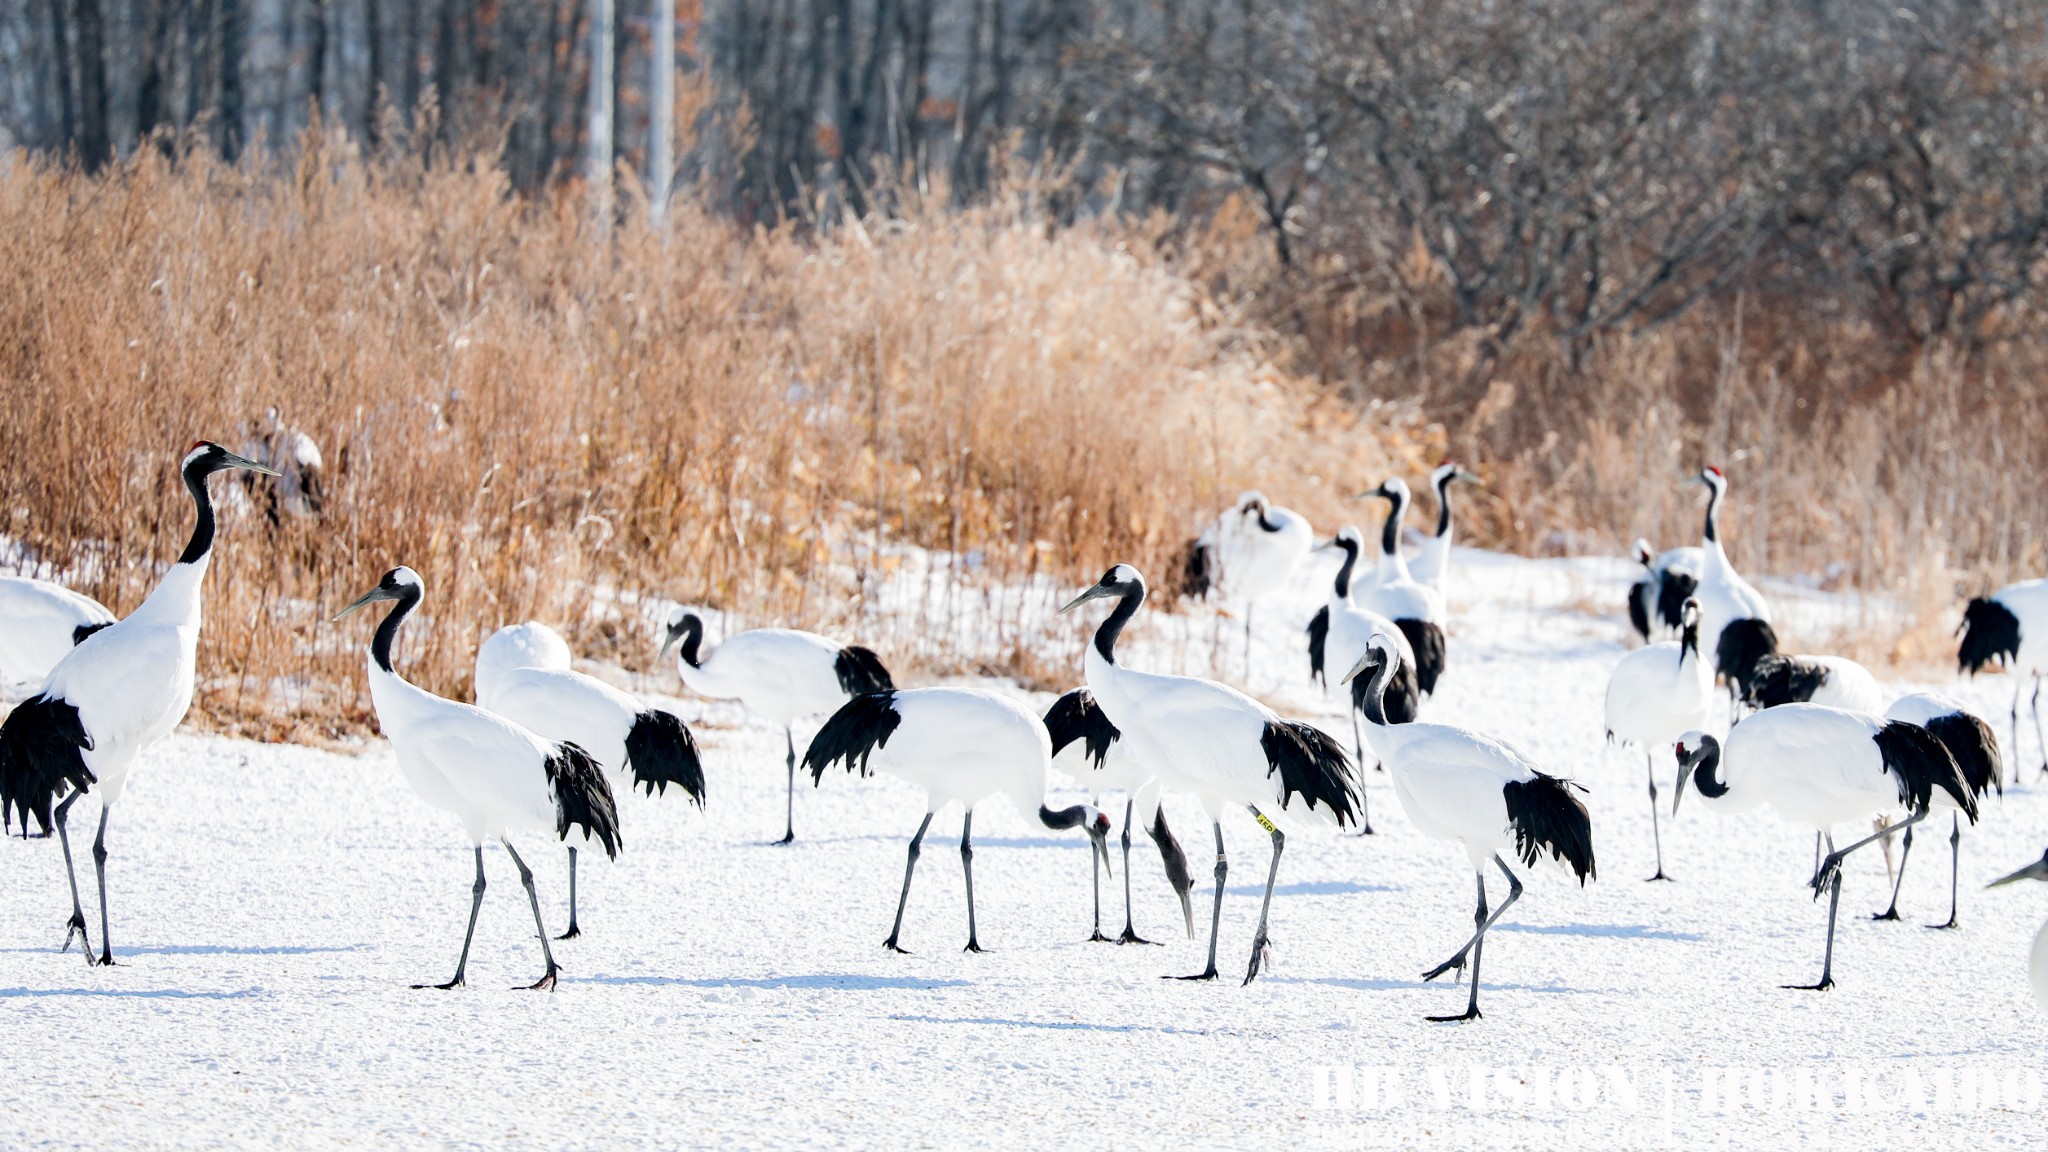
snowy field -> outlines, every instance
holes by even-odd
[[[2022,742],[2023,777],[1963,840],[1961,930],[1926,930],[1947,913],[1946,816],[1931,817],[1907,875],[1900,924],[1869,921],[1886,900],[1885,864],[1874,848],[1849,860],[1832,993],[1780,990],[1818,976],[1826,911],[1809,893],[1812,834],[1765,813],[1723,819],[1692,802],[1664,832],[1672,884],[1645,884],[1652,865],[1641,756],[1603,746],[1600,696],[1624,643],[1624,562],[1522,560],[1463,551],[1452,573],[1449,671],[1425,715],[1506,735],[1589,787],[1600,878],[1580,889],[1555,865],[1529,870],[1529,891],[1488,940],[1481,1021],[1439,1026],[1421,1017],[1463,1008],[1462,989],[1417,979],[1469,933],[1472,881],[1459,848],[1425,840],[1403,820],[1384,774],[1366,779],[1377,836],[1295,835],[1282,863],[1267,974],[1240,987],[1269,850],[1248,814],[1225,820],[1232,862],[1217,983],[1160,980],[1202,967],[1148,839],[1134,843],[1138,929],[1165,947],[1091,945],[1086,838],[1049,833],[998,797],[977,814],[977,896],[983,955],[967,954],[956,809],[934,820],[904,928],[908,957],[881,949],[923,794],[901,782],[833,773],[798,797],[796,845],[782,848],[782,738],[721,704],[676,700],[707,751],[710,807],[634,796],[621,802],[626,846],[615,865],[584,855],[580,939],[556,944],[563,980],[554,994],[512,990],[540,975],[541,959],[514,869],[495,846],[466,991],[411,990],[453,972],[472,873],[458,824],[413,799],[381,741],[358,757],[181,735],[146,754],[109,831],[115,969],[56,953],[64,919],[64,870],[55,840],[0,844],[0,1147],[634,1147],[692,1146],[1319,1147],[2041,1147],[2048,1110],[1954,1094],[1981,1070],[2044,1079],[2048,1022],[2026,988],[2026,944],[2048,909],[2048,886],[1982,889],[2048,847],[2048,811],[2031,730]],[[1334,561],[1319,556],[1286,602],[1261,606],[1252,691],[1350,737],[1337,705],[1307,683],[1299,627],[1320,602]],[[1144,614],[1130,635],[1129,664],[1207,648],[1207,621]],[[1207,927],[1209,832],[1192,800],[1170,797],[1167,810],[1196,867],[1198,919]],[[566,922],[566,883],[560,847],[526,839],[552,931]],[[1850,607],[1809,593],[1791,619],[1792,647]],[[2004,723],[2010,680],[1941,685]],[[1121,872],[1104,893],[1106,927],[1119,929]],[[1784,1090],[1808,1075],[1821,1091],[1800,1109]],[[1723,1068],[1741,1069],[1732,1106],[1717,1088]],[[1234,622],[1222,665],[1239,679]]]

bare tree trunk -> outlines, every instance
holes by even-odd
[[[601,224],[608,222],[611,211],[611,181],[613,149],[614,83],[613,76],[615,24],[614,0],[591,0],[591,18],[589,72],[589,118],[586,163],[586,176],[592,188],[594,206]]]
[[[650,97],[649,196],[653,223],[658,230],[664,226],[673,170],[673,158],[675,55],[675,0],[654,0],[652,71]]]
[[[88,170],[95,170],[110,157],[103,21],[98,0],[77,0],[76,41],[78,103],[77,139],[81,159]]]

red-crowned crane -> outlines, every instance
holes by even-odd
[[[1461,481],[1475,484],[1480,482],[1476,475],[1452,462],[1446,461],[1433,470],[1430,481],[1438,502],[1437,524],[1433,534],[1422,546],[1410,567],[1411,574],[1417,581],[1441,591],[1449,568],[1453,536],[1453,521],[1450,494],[1452,484]]]
[[[1569,867],[1582,884],[1596,873],[1589,812],[1572,792],[1580,786],[1542,771],[1530,756],[1503,740],[1457,726],[1425,722],[1391,725],[1382,704],[1393,675],[1395,649],[1386,637],[1375,637],[1366,653],[1346,674],[1346,680],[1367,679],[1365,739],[1391,775],[1401,807],[1418,829],[1431,838],[1460,844],[1478,881],[1474,934],[1451,958],[1422,975],[1428,981],[1471,961],[1468,1007],[1460,1014],[1427,1017],[1436,1023],[1480,1018],[1477,1000],[1483,943],[1489,929],[1521,895],[1524,885],[1500,855],[1511,851],[1530,867],[1546,852]],[[1511,885],[1507,899],[1489,913],[1484,875],[1490,861]]]
[[[1331,595],[1307,626],[1311,676],[1326,684],[1326,669],[1348,669],[1363,655],[1373,635],[1388,635],[1398,650],[1399,662],[1385,706],[1392,723],[1407,723],[1416,719],[1420,695],[1414,649],[1395,622],[1352,601],[1353,575],[1363,548],[1363,536],[1355,526],[1346,525],[1323,547],[1341,549],[1345,555],[1334,580]],[[1362,772],[1366,759],[1357,715],[1363,710],[1364,681],[1352,680],[1350,714],[1354,736],[1354,754]],[[1360,779],[1360,834],[1373,833],[1363,775]]]
[[[1684,733],[1704,727],[1712,702],[1712,678],[1698,648],[1699,603],[1689,597],[1680,608],[1681,634],[1679,640],[1657,642],[1626,653],[1611,673],[1605,697],[1606,730],[1609,741],[1634,745],[1644,751],[1657,868],[1650,880],[1670,880],[1662,868],[1655,753],[1672,745]]]
[[[650,797],[674,783],[701,808],[705,797],[705,779],[695,739],[686,724],[670,712],[646,707],[621,689],[567,667],[568,645],[554,630],[536,621],[502,628],[479,646],[475,678],[477,705],[516,722],[543,738],[580,745],[604,769],[614,797],[642,787]],[[559,940],[580,937],[577,907],[577,847],[569,844],[569,922]]]
[[[1061,610],[1064,614],[1096,598],[1114,598],[1118,604],[1097,629],[1084,657],[1087,685],[1098,706],[1167,790],[1195,794],[1211,818],[1216,842],[1215,893],[1207,967],[1191,979],[1215,979],[1221,903],[1228,867],[1220,820],[1225,807],[1243,805],[1270,835],[1273,853],[1245,983],[1257,977],[1267,944],[1270,902],[1286,837],[1265,809],[1284,812],[1298,795],[1312,811],[1343,826],[1354,821],[1358,789],[1354,767],[1339,743],[1312,725],[1285,720],[1245,694],[1210,680],[1129,670],[1116,662],[1115,641],[1147,596],[1143,576],[1130,565],[1118,563]]]
[[[1708,466],[1696,478],[1710,491],[1704,519],[1701,565],[1694,594],[1702,606],[1699,638],[1703,653],[1710,655],[1716,675],[1726,679],[1732,695],[1739,699],[1742,687],[1748,684],[1758,659],[1777,652],[1777,639],[1771,627],[1769,604],[1732,566],[1723,547],[1718,522],[1720,506],[1727,491],[1727,479],[1718,467]]]
[[[32,578],[0,576],[0,687],[42,684],[52,669],[86,637],[114,623],[115,616],[96,600],[55,583]]]
[[[73,903],[63,949],[77,936],[88,964],[113,965],[108,929],[105,838],[111,809],[121,796],[140,753],[175,728],[187,713],[195,686],[196,651],[202,617],[201,592],[215,540],[215,517],[207,478],[233,467],[268,474],[271,470],[204,440],[189,448],[179,472],[195,507],[195,526],[185,548],[148,598],[126,618],[88,635],[55,664],[36,696],[17,707],[0,727],[0,817],[19,811],[24,836],[32,814],[46,836],[54,823],[63,850]],[[100,898],[102,946],[96,961],[91,950],[68,842],[67,817],[72,804],[96,786],[102,805],[93,854]]]
[[[1687,599],[1694,598],[1703,562],[1702,549],[1690,546],[1674,548],[1655,554],[1647,540],[1637,539],[1634,551],[1635,559],[1646,571],[1630,588],[1628,608],[1631,625],[1645,643],[1658,638],[1660,633],[1676,633],[1682,626],[1682,606]]]
[[[411,568],[401,566],[385,573],[380,582],[336,616],[336,621],[376,602],[396,602],[378,627],[369,648],[368,679],[380,727],[395,749],[399,769],[417,796],[428,805],[453,814],[461,821],[473,847],[475,870],[470,914],[456,973],[440,990],[465,985],[466,963],[486,885],[483,858],[483,842],[496,838],[514,863],[528,897],[546,964],[544,975],[529,987],[541,991],[555,987],[559,968],[552,955],[531,872],[508,838],[514,830],[549,830],[566,841],[571,827],[581,827],[586,841],[594,835],[614,858],[620,843],[615,800],[600,764],[575,743],[552,741],[486,709],[436,696],[410,683],[395,670],[391,651],[399,630],[424,597],[422,580]]]
[[[1051,753],[1047,732],[1039,717],[1014,700],[978,689],[939,687],[873,692],[855,696],[829,718],[808,747],[803,760],[816,785],[834,762],[863,775],[877,769],[925,788],[928,809],[908,848],[903,886],[892,930],[884,946],[899,953],[903,917],[923,838],[935,813],[957,800],[964,810],[960,849],[966,888],[969,935],[965,950],[980,953],[974,907],[971,832],[975,806],[992,795],[1006,794],[1022,813],[1035,810],[1040,823],[1052,830],[1083,827],[1098,859],[1106,863],[1109,818],[1089,803],[1055,810],[1046,804]]]
[[[833,713],[854,696],[894,688],[892,678],[875,653],[865,647],[841,644],[813,632],[776,628],[760,628],[732,635],[707,655],[702,654],[703,622],[697,614],[678,608],[672,612],[662,650],[678,646],[678,671],[683,683],[700,696],[717,699],[736,699],[752,713],[784,727],[787,751],[786,834],[779,844],[793,843],[794,776],[797,762],[793,726],[800,717]]]
[[[1950,752],[1972,795],[1980,801],[1994,789],[2002,796],[2003,760],[1991,725],[1947,696],[1936,693],[1916,693],[1899,698],[1884,713],[1886,719],[1916,724],[1928,730]],[[1959,874],[1960,810],[1952,816],[1951,847],[1951,911],[1947,922],[1929,927],[1951,929],[1957,927],[1957,889]],[[1898,920],[1897,901],[1913,839],[1913,829],[1906,829],[1890,905],[1874,919]],[[1936,807],[1957,808],[1944,791],[1931,793],[1931,803]]]
[[[1400,531],[1411,497],[1405,482],[1398,478],[1390,478],[1378,488],[1362,495],[1387,499],[1390,508],[1382,527],[1378,560],[1372,584],[1357,595],[1360,605],[1393,621],[1405,636],[1414,655],[1417,684],[1422,695],[1432,695],[1447,661],[1443,625],[1447,616],[1442,595],[1437,590],[1414,579],[1401,552]]]
[[[2017,676],[2010,716],[2016,782],[2019,759],[2017,720],[2019,699],[2029,676],[2033,683],[2033,710],[2042,757],[2041,773],[2048,774],[2048,733],[2043,730],[2039,701],[2041,677],[2048,672],[2048,579],[2033,579],[2009,585],[1987,596],[1974,598],[1966,605],[1959,633],[1958,669],[1973,676],[1993,665],[2008,668]]]
[[[1822,975],[1816,984],[1785,987],[1819,991],[1832,987],[1832,953],[1841,886],[1841,860],[1898,827],[1909,827],[1924,819],[1937,789],[1975,823],[1977,803],[1950,753],[1931,733],[1917,725],[1819,705],[1792,704],[1751,714],[1735,724],[1725,743],[1699,732],[1686,733],[1675,746],[1680,768],[1673,806],[1675,815],[1690,780],[1710,808],[1733,813],[1768,804],[1789,819],[1814,825],[1830,847],[1810,883],[1817,900],[1822,891],[1830,894],[1827,940]],[[1866,820],[1902,807],[1909,811],[1906,821],[1835,850],[1830,830],[1837,823]]]
[[[1257,600],[1283,587],[1313,546],[1314,532],[1308,520],[1292,510],[1273,505],[1262,492],[1249,491],[1182,550],[1178,594],[1199,600],[1216,591],[1228,605],[1242,608],[1244,616],[1246,675],[1250,675],[1253,606]]]

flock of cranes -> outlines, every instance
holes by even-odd
[[[1472,935],[1424,979],[1458,970],[1469,987],[1464,1011],[1431,1020],[1475,1019],[1487,932],[1525,891],[1510,859],[1532,867],[1548,856],[1582,883],[1597,876],[1590,815],[1576,785],[1499,735],[1419,718],[1447,669],[1445,595],[1453,485],[1476,478],[1450,463],[1434,471],[1437,528],[1413,564],[1404,556],[1400,530],[1411,496],[1397,477],[1364,494],[1388,505],[1375,540],[1348,524],[1318,545],[1306,519],[1250,492],[1187,548],[1177,590],[1231,596],[1246,615],[1248,668],[1252,601],[1282,584],[1313,550],[1343,552],[1327,601],[1306,629],[1310,674],[1346,696],[1350,745],[1221,681],[1134,668],[1119,656],[1118,639],[1147,602],[1148,582],[1133,565],[1115,564],[1060,611],[1110,602],[1082,656],[1082,681],[1041,716],[1010,697],[967,687],[898,688],[875,652],[804,631],[742,631],[706,653],[703,619],[678,608],[659,647],[695,694],[734,701],[786,732],[786,844],[792,840],[798,762],[818,786],[831,768],[892,774],[926,789],[928,808],[910,843],[888,948],[903,952],[903,918],[925,835],[940,808],[961,804],[968,951],[981,950],[975,917],[972,830],[976,805],[999,794],[1055,832],[1079,829],[1091,840],[1095,940],[1143,944],[1130,909],[1132,830],[1152,838],[1193,938],[1195,877],[1159,801],[1168,792],[1196,800],[1210,819],[1216,848],[1206,966],[1184,979],[1216,979],[1228,861],[1222,814],[1246,810],[1270,840],[1263,895],[1243,981],[1255,980],[1267,958],[1272,898],[1289,835],[1322,825],[1370,832],[1362,770],[1384,770],[1408,822],[1427,837],[1461,847],[1477,881]],[[1830,901],[1819,989],[1829,987],[1845,856],[1900,832],[1904,846],[1886,919],[1893,919],[1915,828],[1939,807],[1951,815],[1951,927],[1955,926],[1960,829],[2005,782],[1993,728],[1948,697],[1921,693],[1889,702],[1867,670],[1843,658],[1780,653],[1767,600],[1729,564],[1718,524],[1728,480],[1711,467],[1697,477],[1709,492],[1701,547],[1657,553],[1638,543],[1644,575],[1629,592],[1629,616],[1646,642],[1616,664],[1605,699],[1607,736],[1645,754],[1657,880],[1668,880],[1659,827],[1658,752],[1669,747],[1676,764],[1673,817],[1691,785],[1705,806],[1730,813],[1765,805],[1817,830],[1813,893]],[[636,788],[707,802],[703,758],[685,721],[575,669],[564,638],[535,621],[499,629],[478,648],[473,705],[415,687],[394,663],[394,641],[427,593],[417,572],[398,566],[334,618],[389,603],[368,645],[366,674],[379,723],[414,794],[460,821],[476,860],[469,923],[449,988],[462,986],[486,881],[483,846],[494,839],[513,863],[530,902],[545,969],[532,988],[553,988],[559,971],[549,940],[575,938],[578,847],[623,848],[617,795]],[[0,674],[40,685],[0,726],[0,816],[59,839],[73,902],[62,951],[77,938],[88,964],[113,965],[106,883],[108,817],[142,751],[180,723],[192,699],[204,577],[217,535],[209,478],[219,472],[300,477],[265,509],[317,513],[319,450],[271,415],[264,450],[248,456],[200,441],[179,465],[196,517],[190,541],[152,594],[127,617],[41,580],[0,579]],[[2033,581],[1969,602],[1961,632],[1961,669],[2005,665],[2036,680],[2048,667],[2048,583]],[[550,937],[532,873],[512,837],[551,832],[568,847],[569,908],[566,932]],[[102,800],[93,854],[100,912],[95,955],[73,864],[66,817],[88,791]],[[1113,872],[1105,794],[1123,792],[1124,929],[1115,939],[1102,932],[1101,874]],[[1091,802],[1055,808],[1049,796],[1056,762],[1091,792]],[[2030,959],[2035,988],[2048,1005],[2048,925]],[[1733,723],[1720,735],[1707,732],[1718,682],[1727,686]],[[1837,849],[1834,827],[1865,820],[1874,831]],[[2048,857],[1997,882],[2048,878]],[[796,724],[826,717],[799,758]],[[1507,883],[1505,899],[1489,903],[1489,871]]]

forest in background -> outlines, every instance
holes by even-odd
[[[995,358],[1054,409],[1097,412],[996,467],[963,425],[918,478],[1035,510],[945,517],[909,539],[991,545],[1014,571],[1085,568],[1120,548],[1154,561],[1244,483],[1328,516],[1336,466],[1417,468],[1449,452],[1487,477],[1466,538],[1532,552],[1620,551],[1638,534],[1662,546],[1697,536],[1697,499],[1678,482],[1710,460],[1734,479],[1732,549],[1743,567],[1890,593],[1914,615],[1875,655],[1935,657],[1959,592],[2042,571],[2047,498],[2030,474],[2048,449],[2040,312],[2048,225],[2048,12],[2005,0],[1965,3],[1388,0],[1377,3],[1031,0],[687,0],[667,10],[626,0],[8,0],[0,8],[0,136],[18,150],[0,177],[11,290],[0,375],[22,399],[8,437],[60,424],[67,444],[93,431],[64,401],[188,373],[195,411],[239,418],[280,400],[321,443],[348,444],[369,394],[423,411],[450,396],[456,365],[487,359],[470,327],[525,316],[487,346],[496,368],[455,390],[519,409],[565,378],[608,405],[771,410],[777,437],[811,426],[760,398],[814,385],[979,389]],[[51,482],[5,469],[15,537],[49,548],[140,535],[82,523]],[[364,324],[362,297],[408,284],[407,341],[371,359],[300,347],[300,334]],[[873,444],[823,490],[898,530],[917,519],[861,496],[887,471]],[[1106,268],[1157,276],[1157,317],[1083,304]],[[1167,442],[1191,422],[1268,429],[1226,461]],[[603,467],[672,450],[643,420],[598,436]],[[772,599],[725,561],[682,582],[745,609]],[[680,352],[724,314],[750,335],[717,344],[721,393]],[[739,489],[674,507],[668,537],[713,534]],[[157,484],[162,447],[139,433],[115,454],[127,483]],[[1143,379],[1150,441],[1107,407],[1123,372]],[[948,245],[951,275],[995,296],[932,298],[932,244]],[[1168,477],[1091,478],[1084,461],[1143,462]],[[545,426],[554,443],[590,435],[582,408]],[[895,322],[918,352],[875,370]],[[1101,367],[1126,341],[1155,357],[1145,367]],[[718,284],[719,308],[660,286]],[[794,440],[746,460],[805,461]],[[650,358],[585,346],[597,330]]]

